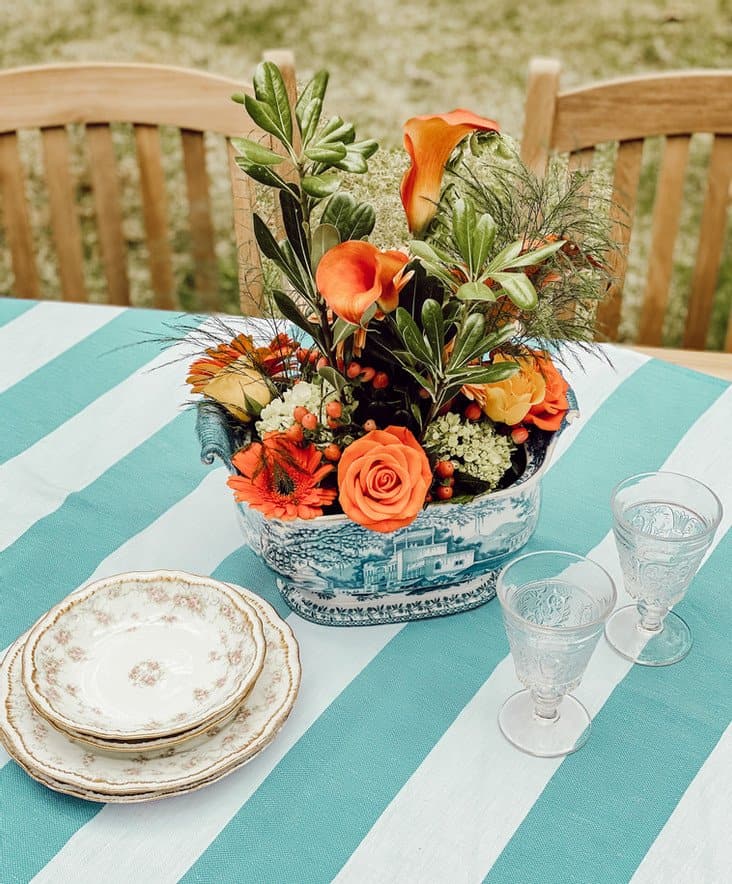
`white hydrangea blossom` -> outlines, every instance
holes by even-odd
[[[424,439],[424,447],[440,460],[451,460],[459,471],[487,483],[494,488],[511,465],[511,455],[513,446],[509,437],[500,435],[495,430],[492,424],[486,421],[473,422],[461,419],[457,413],[449,413],[436,419],[427,429]]]
[[[293,424],[293,412],[296,406],[303,406],[309,411],[315,414],[321,421],[326,419],[325,407],[328,402],[337,398],[335,389],[326,382],[318,383],[310,383],[302,381],[285,391],[282,397],[274,398],[262,409],[259,419],[255,425],[260,437],[270,431],[283,432]]]

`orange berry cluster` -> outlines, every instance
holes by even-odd
[[[301,405],[297,405],[293,411],[294,422],[285,432],[286,437],[299,445],[304,439],[304,431],[315,431],[319,423],[318,416]],[[327,425],[331,429],[338,427],[343,410],[340,401],[333,400],[326,404]],[[341,448],[333,441],[324,447],[323,454],[326,459],[335,463],[341,458]]]
[[[435,463],[434,473],[437,484],[434,492],[437,498],[441,500],[448,500],[452,498],[455,481],[454,476],[454,464],[449,460],[442,460]]]
[[[387,373],[383,371],[377,371],[372,367],[365,367],[354,361],[349,364],[346,370],[346,376],[353,381],[357,379],[364,383],[371,383],[375,390],[386,389],[390,383],[390,379]]]

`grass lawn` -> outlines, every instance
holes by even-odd
[[[84,0],[17,0],[3,9],[4,40],[0,43],[0,67],[79,60],[124,60],[175,64],[206,69],[246,81],[265,48],[292,46],[303,78],[322,66],[331,69],[330,109],[359,123],[361,137],[377,137],[385,148],[399,148],[402,122],[413,114],[443,111],[462,106],[499,120],[506,132],[520,136],[527,64],[533,55],[550,55],[562,60],[564,87],[625,74],[693,67],[729,67],[732,56],[732,1],[724,0],[680,0],[666,3],[649,0],[550,0],[544,4],[517,3],[512,0],[432,0],[428,2],[292,0],[122,0],[107,3]],[[679,257],[665,342],[677,342],[684,319],[684,300],[696,247],[692,231],[709,147],[702,142],[694,151],[690,167],[687,211],[679,241]],[[33,219],[39,229],[40,267],[44,285],[53,292],[57,276],[50,242],[38,145],[30,135],[25,141]],[[394,218],[380,228],[380,237],[397,240],[402,234],[396,187],[403,160],[400,152],[386,150],[373,159],[375,173],[368,185],[382,203],[395,206]],[[168,144],[170,198],[182,223],[171,225],[178,254],[176,272],[183,292],[191,279],[186,257],[182,175],[174,169],[180,148],[171,133]],[[92,296],[100,297],[102,287],[84,157],[81,147],[75,156]],[[143,261],[145,246],[135,196],[128,196],[125,228],[133,253],[133,290],[139,303],[149,297]],[[634,241],[623,332],[632,335],[642,286],[640,271],[644,246],[641,235]],[[710,345],[720,346],[732,293],[732,259],[729,239],[716,305],[717,317]],[[651,148],[642,178],[639,233],[648,231],[658,153]],[[123,181],[134,186],[136,168],[124,131],[116,133]],[[226,184],[222,157],[212,160],[218,202],[224,199]],[[233,295],[235,283],[229,245],[224,241],[220,259]],[[8,290],[10,278],[7,255],[0,254],[0,292]],[[226,212],[216,221],[226,235]]]

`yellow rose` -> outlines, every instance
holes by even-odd
[[[546,393],[546,382],[534,359],[528,357],[516,360],[521,368],[518,372],[505,380],[491,384],[473,385],[463,389],[464,394],[477,401],[483,411],[491,420],[512,426],[521,422],[528,413],[531,407],[544,401]],[[512,360],[499,354],[494,357],[493,362],[497,363]]]
[[[244,356],[227,365],[202,386],[201,391],[204,395],[219,402],[232,414],[243,422],[251,422],[252,416],[247,410],[247,400],[255,403],[261,408],[268,404],[272,397],[271,391],[260,372],[252,367],[250,357]]]

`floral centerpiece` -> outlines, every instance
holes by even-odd
[[[375,622],[444,613],[478,604],[492,594],[491,576],[504,558],[529,539],[538,515],[538,475],[573,404],[572,394],[551,350],[558,340],[588,347],[594,334],[593,307],[609,281],[604,258],[611,244],[587,202],[581,178],[555,173],[540,181],[525,168],[495,122],[462,110],[408,120],[403,141],[410,161],[400,186],[411,240],[385,251],[368,241],[377,219],[373,207],[352,197],[343,185],[348,174],[365,174],[377,143],[356,138],[354,126],[339,117],[321,120],[328,74],[316,73],[291,110],[278,68],[266,61],[255,73],[253,94],[233,96],[279,149],[245,138],[233,139],[238,165],[257,183],[277,194],[280,234],[255,213],[254,232],[269,275],[271,315],[285,320],[264,340],[242,333],[205,343],[204,352],[191,365],[188,381],[200,399],[199,428],[206,458],[221,453],[233,472],[228,481],[238,502],[249,543],[284,576],[279,584],[288,602],[305,615],[322,622]]]

